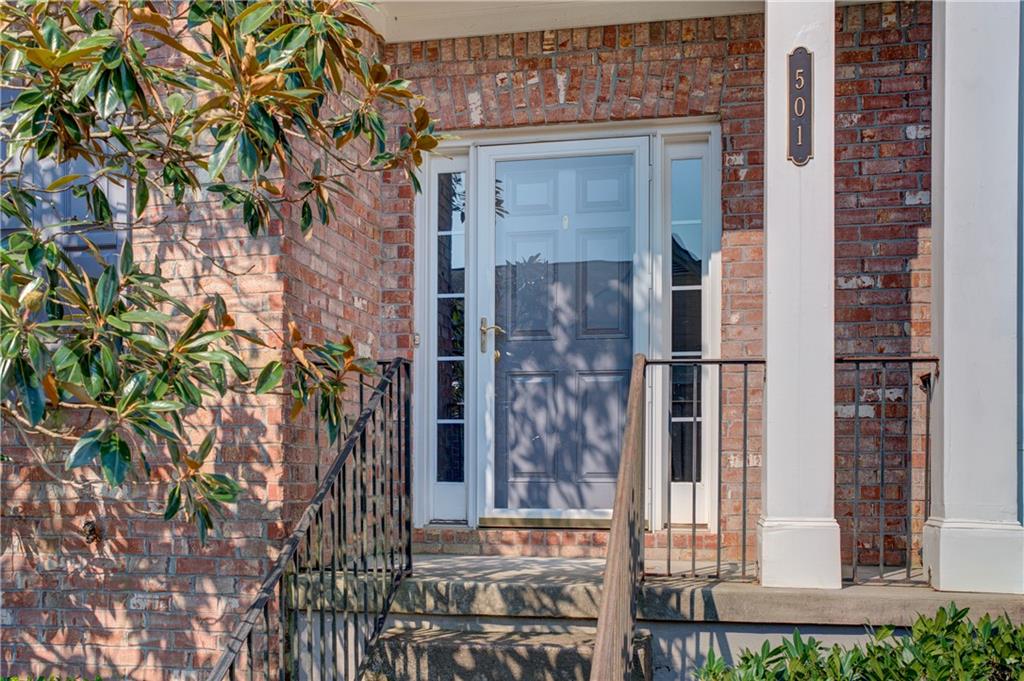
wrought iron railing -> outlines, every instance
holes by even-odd
[[[337,455],[320,477],[318,488],[283,546],[281,552],[209,676],[209,681],[232,679],[359,679],[363,662],[383,628],[392,599],[402,578],[412,570],[410,365],[405,359],[396,359],[385,366],[380,380],[374,388],[360,384],[360,412],[349,435],[337,443]],[[316,462],[320,461],[322,438],[318,421],[315,432]]]
[[[698,358],[676,358],[646,361],[648,383],[660,375],[659,385],[669,385],[669,433],[664,455],[668,457],[662,491],[664,524],[652,533],[651,542],[656,550],[665,552],[663,572],[658,561],[657,574],[716,579],[753,580],[756,576],[756,529],[760,508],[760,485],[765,359],[758,358],[712,359]],[[689,497],[680,501],[689,508],[678,509],[680,493]],[[705,451],[713,465],[703,464]]]
[[[836,475],[837,487],[836,514],[841,526],[845,578],[854,581],[928,581],[921,568],[920,549],[922,528],[930,513],[931,461],[931,404],[933,388],[938,377],[939,358],[932,356],[879,356],[837,357]]]

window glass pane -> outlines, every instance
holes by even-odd
[[[464,352],[464,300],[460,298],[443,298],[438,300],[438,356],[462,356]]]
[[[693,422],[672,422],[671,427],[671,477],[673,482],[700,482],[702,478],[701,465],[701,424]],[[696,451],[696,459],[694,459],[694,451]]]
[[[691,366],[673,366],[671,376],[672,380],[671,387],[672,417],[693,417],[696,405],[696,416],[700,417],[701,379],[701,370],[699,366],[689,365]]]
[[[439,293],[463,293],[465,278],[465,237],[463,233],[438,236],[438,279],[437,284]]]
[[[115,224],[120,225],[120,229],[91,227],[91,216],[86,198],[74,196],[68,184],[60,190],[49,193],[36,194],[37,205],[27,207],[32,225],[48,236],[57,235],[56,241],[90,275],[99,277],[104,265],[98,262],[79,234],[86,236],[99,251],[102,259],[108,263],[116,262],[122,242],[130,236],[123,226],[127,220],[128,212],[127,202],[128,188],[108,179],[97,182],[97,186],[104,192],[110,205]],[[20,173],[25,184],[41,190],[60,178],[73,174],[83,175],[73,184],[83,184],[84,179],[96,175],[97,168],[87,159],[79,158],[58,163],[53,155],[40,161],[32,151],[22,158],[20,153],[8,159],[8,134],[0,134],[0,159],[7,161],[6,172]],[[0,216],[0,241],[24,228],[23,222],[3,212]],[[0,108],[7,112],[20,92],[15,88],[0,86]],[[78,225],[73,222],[82,220],[85,224]]]
[[[671,204],[672,238],[672,282],[673,286],[690,285],[700,285],[703,248],[702,237],[702,192],[701,159],[674,160],[671,165],[671,183],[672,187]]]
[[[438,392],[438,419],[464,419],[464,363],[460,361],[443,361],[438,363],[438,376],[437,380]]]
[[[439,424],[437,434],[437,482],[464,482],[463,452],[464,448],[464,424]]]
[[[701,352],[701,290],[696,290],[672,291],[672,352]]]
[[[465,175],[461,172],[455,173],[442,173],[438,175],[438,218],[437,231],[463,231],[466,219],[466,204]]]

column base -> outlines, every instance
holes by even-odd
[[[930,518],[923,527],[923,563],[932,588],[942,591],[958,591],[1024,594],[1024,527],[1017,523]]]
[[[840,528],[834,519],[771,519],[761,518],[758,524],[759,546],[759,570],[762,587],[779,587],[834,589],[841,588]]]

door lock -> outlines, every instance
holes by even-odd
[[[487,353],[487,332],[493,332],[496,334],[506,332],[503,328],[497,325],[488,325],[488,321],[485,316],[481,317],[479,329],[480,331],[480,349],[481,353]]]

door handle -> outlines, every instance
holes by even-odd
[[[480,318],[480,324],[479,328],[480,332],[480,349],[481,353],[487,353],[487,332],[493,332],[496,334],[501,333],[505,333],[504,329],[498,325],[488,325],[486,316]]]

